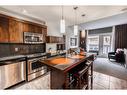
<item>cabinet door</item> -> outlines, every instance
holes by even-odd
[[[47,28],[42,28],[43,40],[44,43],[46,43],[47,32]],[[48,41],[49,43],[49,38]]]
[[[58,43],[61,43],[61,37],[58,38]]]
[[[28,26],[29,31],[33,33],[36,33],[36,27],[34,25],[30,24]]]
[[[5,18],[6,17],[1,17],[0,15],[0,42],[8,42],[9,38],[9,19]]]
[[[9,42],[16,43],[23,43],[23,37],[22,24],[20,21],[15,21],[17,20],[10,19],[9,22]]]
[[[30,32],[29,29],[29,24],[27,23],[23,23],[23,32]]]
[[[42,34],[42,27],[38,26],[36,26],[36,31],[34,32],[41,34]]]

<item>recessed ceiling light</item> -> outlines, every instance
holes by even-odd
[[[28,13],[24,8],[22,11],[22,13],[26,13],[24,14]]]

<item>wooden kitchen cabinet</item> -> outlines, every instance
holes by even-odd
[[[43,33],[43,28],[39,26],[36,26],[35,30],[36,28],[36,31],[34,32],[38,33],[43,34],[42,31]]]
[[[42,28],[43,40],[44,43],[46,43],[47,32],[47,28]]]
[[[0,15],[0,43],[23,43],[23,32],[26,32],[39,33],[43,35],[43,42],[46,42],[47,31],[47,27],[48,26],[39,24],[32,22],[23,20],[9,16],[1,14]]]
[[[27,23],[23,23],[23,32],[30,32],[29,29],[29,24]]]
[[[9,29],[8,31],[9,27],[9,19],[0,15],[0,42],[8,42],[9,40]]]
[[[42,37],[44,43],[46,43],[47,30],[47,26],[43,25],[42,26],[36,25],[35,24],[23,23],[23,32],[27,32],[38,33],[43,35],[43,39]]]
[[[23,28],[22,22],[11,19],[9,19],[9,42],[12,43],[23,43],[23,29],[22,26]]]
[[[43,30],[42,26],[37,25],[30,23],[23,23],[23,32],[27,32],[38,33],[42,34],[42,28]]]
[[[47,43],[64,43],[64,38],[62,37],[51,36],[47,36]]]

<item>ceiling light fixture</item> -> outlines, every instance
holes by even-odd
[[[26,14],[28,12],[24,9],[22,9],[22,13]]]
[[[85,30],[84,28],[81,32],[81,37],[84,38],[85,38],[85,33],[86,35]],[[83,22],[84,20],[85,14],[80,15],[83,17]]]
[[[75,10],[75,17],[74,30],[74,35],[77,36],[78,35],[78,31],[77,18],[77,11],[76,10],[79,8],[77,6],[73,8]]]
[[[60,23],[60,33],[65,33],[65,22],[63,12],[63,6],[61,6],[62,13]]]

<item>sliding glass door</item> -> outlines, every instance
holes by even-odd
[[[99,41],[100,42],[99,45],[100,49],[99,50],[99,56],[103,57],[107,57],[109,51],[110,53],[111,49],[111,35],[100,35],[99,38],[100,38]]]
[[[88,49],[87,47],[88,51],[92,52],[97,51],[99,51],[99,36],[88,36]]]
[[[110,51],[111,47],[111,36],[109,35],[105,35],[107,36],[103,36],[103,54],[106,54]]]
[[[107,34],[103,35],[95,35],[97,36],[93,35],[88,36],[88,44],[87,48],[89,52],[98,52],[98,56],[103,57],[107,57],[108,53],[109,51],[110,53],[111,47],[111,34]]]

